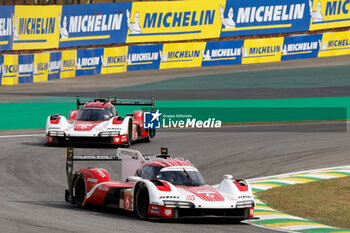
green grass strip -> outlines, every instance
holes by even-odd
[[[334,171],[330,172],[327,171],[323,173],[325,173],[329,174],[327,173],[332,174],[338,174],[343,175],[350,176],[350,172],[342,172]]]
[[[349,232],[350,230],[343,229],[331,228],[314,228],[312,229],[296,230],[295,230],[296,232],[313,233],[324,233],[341,232]]]
[[[257,202],[256,207],[270,207],[265,204],[263,203],[258,203]]]
[[[310,177],[306,175],[307,176],[293,176],[290,178],[296,178],[307,179],[311,180],[316,181],[322,180],[322,178],[312,177]]]
[[[276,214],[276,212],[280,213],[278,211],[274,210],[269,210],[257,209],[259,210],[255,210],[255,212],[275,212]]]
[[[269,182],[271,181],[265,182],[261,181],[261,183],[257,182],[251,183],[251,185],[262,185],[266,184],[277,185],[282,186],[289,185],[291,184],[280,182],[273,182],[275,181]]]
[[[260,192],[265,190],[260,189],[252,188],[252,191],[255,192]]]
[[[294,219],[288,218],[282,219],[278,218],[280,219],[274,219],[262,220],[258,220],[253,223],[257,223],[263,225],[279,223],[296,222],[309,223],[316,223],[320,224],[317,222],[306,220]]]

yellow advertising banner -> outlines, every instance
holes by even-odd
[[[15,13],[13,19],[14,23],[13,28],[13,50],[35,49],[58,48],[59,33],[59,29],[58,16],[61,12],[62,6],[25,6],[15,5]]]
[[[260,63],[269,62],[274,62],[281,61],[281,51],[283,46],[283,42],[284,38],[282,37],[274,37],[276,38],[254,39],[250,39],[244,40],[244,44],[242,50],[242,64]]]
[[[319,41],[319,50],[318,57],[326,57],[331,56],[346,55],[350,54],[350,31],[346,31],[344,32],[324,33],[322,39],[322,41]]]
[[[50,58],[50,53],[38,53],[34,55],[34,65],[33,80],[34,84],[35,82],[39,82],[48,81],[48,74]]]
[[[126,11],[128,29],[128,33],[126,43],[135,42],[167,41],[186,40],[205,38],[215,38],[220,36],[221,26],[222,26],[219,6],[227,4],[225,0],[209,1],[194,0],[190,1],[171,1],[149,2],[133,2],[131,12]]]
[[[350,27],[350,19],[349,15],[350,11],[350,1],[348,0],[332,1],[334,0],[309,0],[310,18],[310,30],[315,30],[331,28],[344,27]]]
[[[14,85],[18,84],[18,55],[4,55],[3,70],[2,77],[2,81],[1,85]]]
[[[61,73],[60,78],[71,78],[76,76],[76,66],[77,54],[77,50],[64,50],[60,53],[62,53],[61,66]]]
[[[120,47],[104,48],[104,53],[102,59],[101,57],[102,65],[101,70],[101,74],[117,73],[126,72],[127,70],[127,60],[128,48],[127,46],[124,46]]]
[[[169,43],[163,45],[163,50],[160,55],[161,62],[160,63],[160,69],[178,68],[193,67],[200,67],[203,59],[203,54],[206,46],[206,42],[195,42],[193,43]]]

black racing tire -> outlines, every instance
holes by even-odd
[[[83,208],[86,206],[86,201],[87,197],[86,190],[86,186],[85,182],[84,177],[82,174],[78,174],[80,175],[77,175],[74,183],[74,195],[75,203],[76,203],[78,207]]]
[[[149,128],[147,131],[148,135],[147,136],[144,140],[144,142],[148,142],[146,143],[151,142],[152,138],[150,134],[151,132],[151,131]]]
[[[142,219],[144,220],[148,219],[149,213],[149,193],[147,187],[144,183],[140,183],[136,192],[135,199],[135,211],[138,216]]]
[[[128,141],[129,142],[125,143],[125,147],[130,147],[132,143],[132,139],[133,127],[132,120],[129,120],[128,129]]]
[[[148,129],[147,131],[148,135],[147,136],[144,140],[146,142],[152,142],[150,141],[154,138],[155,134],[155,129]]]

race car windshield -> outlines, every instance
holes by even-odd
[[[184,169],[181,171],[161,171],[159,177],[159,179],[167,181],[175,185],[194,186],[198,186],[203,185],[206,183],[205,182],[201,175],[198,171],[188,171]]]
[[[76,119],[78,120],[85,121],[101,121],[108,120],[114,116],[113,111],[110,109],[112,108],[81,108],[79,112]]]

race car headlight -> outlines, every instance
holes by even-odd
[[[104,132],[100,132],[99,135],[101,137],[106,137],[119,136],[119,131],[102,131]]]
[[[65,132],[63,131],[49,131],[48,134],[49,136],[53,136],[64,137],[65,136]]]
[[[254,202],[251,200],[247,200],[249,201],[241,201],[237,202],[236,207],[237,208],[245,208],[254,207]]]
[[[194,208],[194,204],[190,202],[174,201],[165,201],[167,200],[163,201],[164,202],[164,206],[166,207],[173,208]]]

